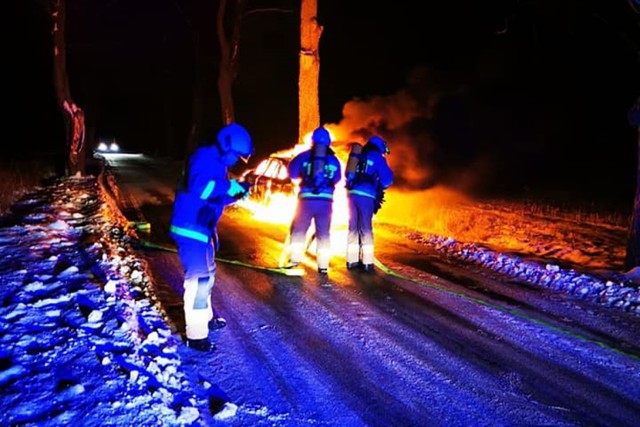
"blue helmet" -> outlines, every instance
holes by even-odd
[[[331,145],[331,138],[329,133],[324,127],[320,127],[315,130],[314,130],[311,138],[313,143],[316,144],[327,146]]]
[[[222,128],[217,135],[217,139],[220,147],[223,152],[234,152],[246,163],[251,155],[254,153],[254,150],[251,137],[247,130],[242,126],[236,123],[230,123]]]
[[[368,144],[369,143],[378,148],[378,149],[383,155],[388,153],[389,155],[390,151],[387,144],[381,137],[377,136],[373,136],[368,140]]]

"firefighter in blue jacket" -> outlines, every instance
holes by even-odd
[[[211,304],[211,292],[214,285],[216,272],[215,253],[218,248],[217,225],[225,206],[235,202],[248,194],[248,190],[235,180],[228,177],[228,168],[236,164],[241,159],[246,162],[253,153],[252,139],[246,129],[238,124],[232,123],[225,126],[218,132],[216,140],[203,142],[189,158],[187,166],[177,187],[170,228],[170,235],[176,243],[180,260],[184,271],[183,296],[187,346],[200,351],[210,351],[215,349],[215,345],[208,338],[210,328],[219,328],[225,325],[225,320],[217,316]]]
[[[295,266],[302,261],[305,250],[306,234],[313,220],[315,225],[316,241],[316,256],[318,272],[322,274],[327,274],[330,260],[330,233],[334,188],[341,178],[341,165],[338,159],[330,147],[331,139],[329,132],[324,127],[318,127],[312,134],[312,147],[294,157],[287,168],[291,179],[300,179],[300,184],[297,207],[290,231],[290,266]]]
[[[383,202],[384,192],[393,182],[393,174],[384,156],[390,153],[387,143],[378,136],[372,136],[363,147],[355,143],[350,156],[349,162],[353,156],[357,161],[354,170],[346,169],[345,180],[347,189],[349,212],[349,223],[347,239],[346,265],[348,269],[359,267],[366,271],[372,271],[374,267],[374,242],[372,222],[373,215],[377,212]],[[354,147],[362,147],[359,153],[354,153]]]

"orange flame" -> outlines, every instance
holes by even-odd
[[[280,193],[272,193],[264,203],[249,199],[241,201],[239,204],[251,212],[254,218],[260,221],[275,224],[290,225],[293,220],[298,204],[299,180],[291,180],[294,184],[294,191],[291,195]],[[336,185],[334,194],[331,233],[332,253],[337,254],[343,254],[346,249],[346,233],[349,217],[347,196],[344,175]],[[291,158],[303,151],[310,149],[312,145],[311,132],[303,137],[303,142],[288,149],[280,150],[270,156]],[[261,167],[266,167],[266,163],[258,166],[256,173],[261,174],[265,172]],[[315,239],[308,248],[311,253],[315,253]],[[344,171],[345,162],[339,158],[342,170]],[[313,224],[308,233],[313,234]]]

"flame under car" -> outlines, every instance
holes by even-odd
[[[250,184],[250,199],[256,202],[267,205],[273,201],[274,196],[283,196],[288,197],[295,196],[295,192],[296,186],[289,177],[287,167],[292,157],[275,156],[273,155],[261,161],[255,168],[243,172],[239,179],[240,182],[245,182]]]
[[[253,212],[255,218],[272,223],[290,224],[297,207],[297,197],[299,189],[299,180],[292,180],[288,173],[288,166],[293,157],[305,147],[297,147],[292,150],[274,153],[259,163],[255,168],[244,171],[238,178],[239,182],[245,182],[250,184],[250,196],[245,200],[241,201],[241,205]],[[348,221],[348,204],[344,184],[342,180],[335,188],[333,204],[332,228],[347,226]]]

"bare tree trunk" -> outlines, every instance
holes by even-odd
[[[628,271],[640,265],[640,96],[637,96],[635,103],[629,111],[628,116],[629,124],[637,130],[637,171],[636,188],[632,216],[630,225],[628,242],[624,266]],[[640,14],[640,8],[637,1],[628,0],[627,2],[634,14]],[[636,58],[640,58],[640,45],[634,42]]]
[[[637,166],[637,177],[635,197],[632,217],[630,227],[629,237],[625,261],[625,268],[629,270],[640,265],[640,123],[636,123],[637,131],[637,153],[638,157]],[[636,113],[636,120],[640,120],[640,98],[637,107],[639,109]]]
[[[65,0],[52,0],[50,9],[53,23],[53,42],[54,54],[53,73],[54,85],[58,104],[62,110],[66,127],[67,154],[66,170],[68,175],[85,174],[85,148],[84,144],[85,134],[85,120],[84,111],[74,103],[71,97],[66,66],[65,13]]]
[[[323,27],[318,24],[317,17],[317,0],[302,0],[301,9],[300,37],[299,70],[299,124],[298,143],[303,143],[304,136],[315,129],[320,125],[319,98],[319,72],[320,66],[319,45]]]
[[[220,0],[217,14],[216,27],[221,52],[218,81],[218,88],[221,105],[222,121],[225,125],[235,121],[235,112],[232,91],[232,87],[237,75],[240,35],[240,27],[244,6],[244,0],[236,0],[233,12],[233,18],[231,34],[231,40],[228,39],[226,30],[225,21],[227,0]]]

